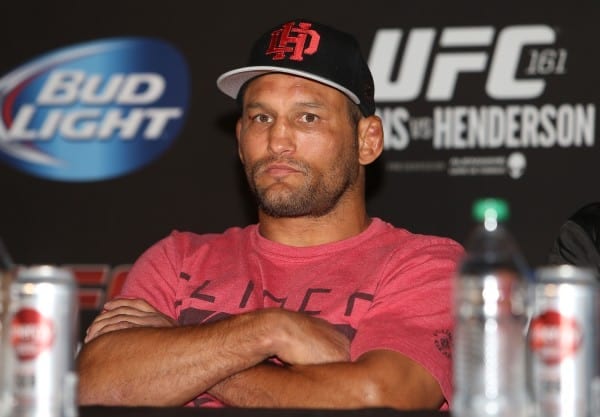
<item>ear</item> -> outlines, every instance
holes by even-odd
[[[241,131],[242,127],[241,119],[240,117],[237,121],[236,126],[235,133],[236,131],[236,137],[238,145],[238,154],[242,164],[244,164],[244,159],[241,151],[240,140]]]
[[[373,162],[382,154],[384,139],[382,121],[378,116],[373,115],[360,119],[358,126],[359,156],[359,161],[361,165],[367,165]]]

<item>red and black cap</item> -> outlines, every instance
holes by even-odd
[[[375,110],[373,78],[368,66],[361,53],[357,40],[351,35],[326,25],[306,19],[297,19],[283,24],[269,30],[256,41],[251,51],[248,65],[222,74],[217,80],[217,86],[225,94],[236,99],[245,83],[256,77],[273,72],[295,75],[319,82],[339,90],[357,104],[365,116],[373,115]]]

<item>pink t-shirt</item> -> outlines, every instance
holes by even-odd
[[[231,315],[268,307],[279,307],[321,317],[336,326],[351,338],[351,359],[355,359],[365,352],[376,349],[390,349],[406,355],[426,368],[438,381],[447,400],[442,409],[447,409],[452,397],[451,349],[452,339],[451,291],[453,274],[463,250],[459,244],[447,238],[413,234],[374,217],[370,226],[359,235],[337,242],[311,247],[290,247],[266,239],[259,234],[257,225],[231,228],[220,234],[198,234],[176,231],[147,250],[133,266],[119,296],[142,298],[164,313],[187,325],[218,320]],[[223,406],[220,402],[205,393],[189,404],[199,406]]]

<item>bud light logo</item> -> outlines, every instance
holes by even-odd
[[[155,160],[172,145],[183,125],[187,109],[190,82],[187,65],[182,55],[171,45],[161,40],[145,38],[121,38],[94,41],[50,52],[14,70],[0,79],[0,160],[19,170],[35,176],[58,181],[74,182],[97,181],[121,176],[140,168]]]

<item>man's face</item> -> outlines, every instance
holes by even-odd
[[[293,76],[281,74],[269,74],[253,80],[245,90],[242,116],[237,126],[239,152],[251,190],[256,195],[260,209],[271,217],[293,217],[306,216],[317,217],[329,213],[356,183],[359,171],[356,131],[354,122],[350,121],[348,99],[341,92],[316,82]]]

